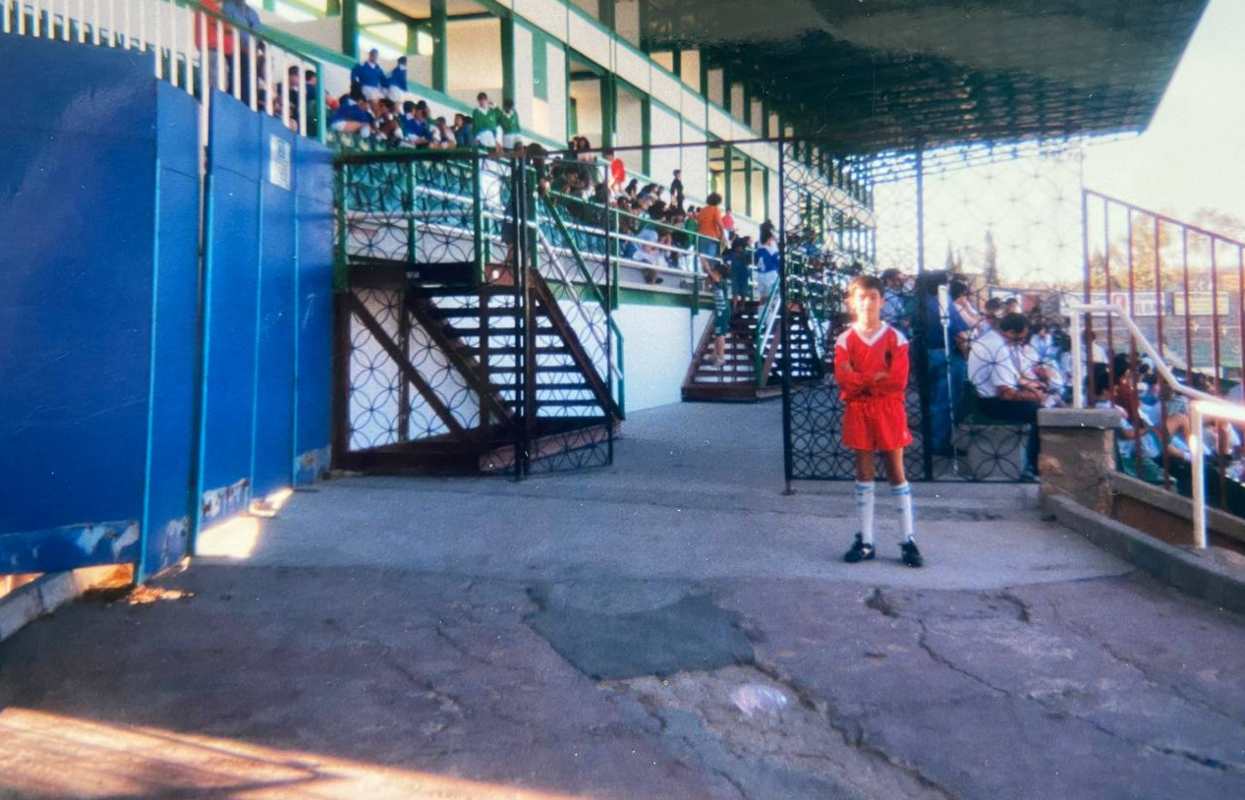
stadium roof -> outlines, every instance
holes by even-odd
[[[796,134],[821,140],[830,151],[850,156],[970,143],[1141,131],[1148,125],[1209,0],[645,0],[643,40],[650,51],[674,47],[699,48],[714,67],[726,66],[730,79],[748,81],[779,111],[797,123]]]

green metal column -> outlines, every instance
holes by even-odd
[[[503,79],[502,94],[504,98],[516,99],[515,70],[515,26],[513,17],[507,14],[501,18],[501,46]]]
[[[342,52],[353,59],[357,59],[359,55],[358,42],[359,25],[358,20],[358,6],[359,0],[341,0],[341,10]]]
[[[603,130],[601,147],[610,149],[614,144],[614,133],[617,123],[617,94],[618,88],[613,74],[609,74],[601,79],[602,130]]]
[[[432,75],[433,89],[440,92],[446,92],[448,84],[447,19],[447,0],[430,0],[430,8],[432,20],[431,32],[434,43],[434,47],[432,63]]]
[[[607,28],[612,31],[616,30],[615,25],[616,21],[615,8],[615,0],[600,0],[599,5],[599,21]]]
[[[641,143],[644,147],[642,154],[642,172],[646,175],[652,175],[651,162],[651,155],[649,147],[651,143],[651,100],[646,94],[642,99],[641,103],[642,129],[642,139]]]

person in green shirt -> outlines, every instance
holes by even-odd
[[[477,107],[473,110],[472,117],[473,128],[475,135],[475,144],[500,152],[502,145],[502,134],[500,122],[501,112],[491,103],[486,92],[480,92],[477,97]]]
[[[505,97],[501,111],[497,112],[499,124],[502,131],[502,139],[503,147],[507,150],[517,151],[524,147],[524,143],[521,137],[520,121],[512,99]]]

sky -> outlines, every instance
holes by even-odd
[[[1240,0],[1212,0],[1182,59],[1150,126],[1139,138],[1091,147],[1085,162],[1086,186],[1150,208],[1190,218],[1198,208],[1210,206],[1245,219],[1245,104],[1242,100],[1242,88],[1245,84],[1245,47],[1241,46],[1245,28],[1245,3]]]

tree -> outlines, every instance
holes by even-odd
[[[960,273],[962,270],[962,255],[953,251],[952,243],[948,240],[946,256],[944,263],[944,269],[949,273]]]
[[[983,277],[987,286],[999,286],[999,276],[997,260],[997,248],[993,237],[992,230],[987,229],[985,237],[985,247],[983,263]]]

